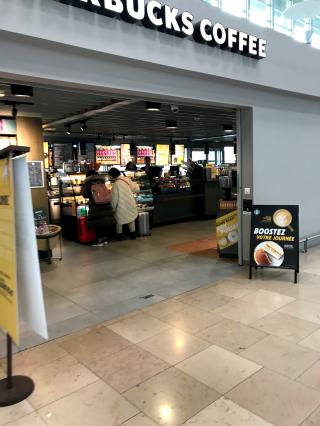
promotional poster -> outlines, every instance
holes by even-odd
[[[216,219],[216,223],[217,241],[219,250],[221,251],[225,249],[238,244],[239,238],[238,214],[237,210],[235,210],[220,217]]]
[[[252,208],[251,238],[250,265],[256,267],[275,268],[292,269],[299,272],[299,206],[256,205]]]

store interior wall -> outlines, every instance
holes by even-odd
[[[320,157],[320,146],[319,142],[320,126],[319,116],[320,108],[311,111],[300,103],[301,111],[266,107],[255,107],[253,113],[254,151],[254,165],[255,203],[286,204],[296,204],[300,206],[300,236],[308,236],[320,232],[320,223],[319,219],[320,201],[318,190],[320,182],[319,169],[317,162]]]
[[[42,122],[41,118],[17,117],[17,136],[18,144],[22,146],[26,146],[30,147],[30,151],[27,155],[27,161],[44,161],[43,138],[42,126]],[[43,208],[48,218],[48,210],[47,191],[45,179],[44,180],[45,185],[44,188],[38,188],[32,189],[33,208]]]

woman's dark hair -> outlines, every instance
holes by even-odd
[[[131,161],[127,163],[126,168],[127,171],[133,171],[137,170],[137,168],[135,164]]]
[[[93,176],[97,174],[95,170],[88,170],[86,174],[86,178],[87,177]]]
[[[113,167],[113,168],[110,169],[108,173],[110,177],[115,179],[119,177],[121,173],[120,172],[118,169]]]

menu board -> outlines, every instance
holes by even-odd
[[[112,146],[107,146],[97,145],[96,148],[96,162],[101,164],[104,165],[120,165],[120,147]]]
[[[27,162],[28,166],[30,185],[31,188],[43,188],[44,186],[43,164],[43,162],[41,161],[29,161]]]
[[[130,144],[121,144],[121,166],[126,166],[131,160],[132,162],[132,157],[130,151]]]
[[[0,135],[13,136],[17,134],[16,120],[11,118],[0,118]]]
[[[250,266],[268,268],[273,268],[292,269],[299,272],[299,207],[295,205],[280,206],[276,205],[254,205],[252,210],[251,235]]]
[[[180,165],[184,163],[185,155],[185,146],[183,145],[175,145],[175,153],[176,154],[172,155],[172,164],[175,165]]]
[[[137,149],[137,164],[139,165],[143,165],[145,162],[145,157],[150,157],[151,159],[151,163],[154,164],[155,162],[155,151],[149,146],[138,146]]]
[[[165,166],[169,164],[169,145],[161,145],[157,144],[156,147],[156,164],[160,166]]]
[[[72,160],[72,145],[71,143],[65,144],[54,143],[53,154],[53,163],[54,167],[59,169],[63,167],[63,162],[68,162],[71,158]]]
[[[239,235],[238,212],[239,211],[235,210],[219,217],[216,220],[216,230],[218,247],[220,251],[222,251],[228,248],[238,244]]]

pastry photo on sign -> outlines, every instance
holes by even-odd
[[[254,254],[254,260],[258,266],[267,267],[280,267],[284,260],[284,251],[282,247],[278,244],[272,241],[264,241],[258,245],[255,249]]]

